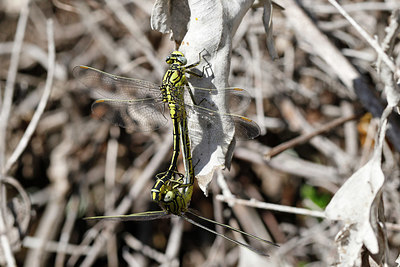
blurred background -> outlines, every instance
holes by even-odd
[[[166,141],[172,139],[171,128],[153,132],[129,133],[124,129],[91,117],[92,93],[71,75],[75,65],[87,65],[114,74],[161,83],[160,71],[168,69],[164,58],[177,47],[168,36],[152,30],[149,24],[153,1],[137,0],[115,1],[48,1],[32,0],[26,12],[27,19],[15,81],[13,98],[4,147],[7,161],[26,131],[44,91],[48,70],[47,18],[53,20],[56,57],[52,90],[45,109],[32,136],[22,154],[6,172],[7,212],[3,213],[9,240],[18,266],[180,266],[248,266],[252,264],[269,264],[273,266],[327,266],[337,262],[337,249],[333,240],[341,226],[314,216],[297,215],[291,212],[269,211],[238,205],[231,207],[214,197],[224,189],[238,197],[322,212],[342,183],[370,158],[377,126],[378,106],[386,100],[382,95],[383,85],[376,71],[376,53],[332,5],[324,1],[299,1],[300,7],[292,1],[283,1],[286,12],[276,8],[273,17],[273,35],[278,59],[272,60],[266,48],[266,34],[262,21],[263,9],[249,9],[233,40],[230,85],[246,89],[255,98],[245,115],[256,121],[262,129],[262,135],[254,140],[237,143],[230,171],[219,172],[211,184],[207,198],[196,184],[191,204],[202,215],[231,225],[280,244],[280,248],[270,247],[248,240],[251,245],[268,252],[271,258],[263,258],[177,218],[138,222],[109,222],[84,221],[84,217],[118,213],[125,210],[129,213],[160,209],[150,198],[150,190],[155,181],[153,176],[168,166],[172,150]],[[394,160],[384,162],[382,168],[386,176],[384,192],[386,222],[391,223],[387,231],[390,262],[394,262],[400,244],[399,225],[400,220],[399,151],[398,141],[392,133],[393,139],[388,138],[385,153]],[[382,40],[392,11],[400,7],[399,1],[340,1],[342,5],[370,35]],[[20,11],[25,1],[3,0],[0,4],[0,83],[2,101],[9,74]],[[370,92],[365,100],[352,90],[338,67],[344,59],[362,77]],[[271,148],[304,134],[319,130],[321,134],[294,145],[289,145],[284,152],[267,158]],[[300,33],[294,24],[305,25],[304,18],[311,18],[318,32],[318,37]],[[334,49],[321,54],[312,44],[312,37],[317,43],[322,36]],[[399,62],[400,45],[397,38],[392,55],[395,62]],[[284,16],[296,8],[304,10],[304,17]],[[30,209],[22,192],[27,192],[32,205]],[[242,241],[239,236],[222,229],[229,236]],[[338,65],[331,64],[324,56],[332,58]],[[12,179],[17,180],[22,188],[15,186]],[[395,124],[400,122],[398,116],[393,118]],[[5,264],[3,249],[0,260]],[[131,24],[131,28],[126,27],[126,18]],[[206,223],[207,227],[215,229],[212,224]]]

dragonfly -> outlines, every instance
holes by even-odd
[[[142,80],[116,76],[88,66],[78,66],[74,68],[73,74],[82,84],[100,94],[103,98],[96,100],[92,105],[92,112],[95,117],[102,118],[131,131],[152,131],[165,126],[168,120],[165,114],[165,103],[168,107],[173,126],[173,153],[170,165],[167,171],[156,175],[156,181],[151,192],[152,201],[160,202],[166,194],[165,184],[169,181],[174,181],[175,186],[184,187],[187,192],[194,179],[189,136],[193,139],[201,140],[203,131],[198,125],[188,129],[187,125],[189,121],[197,117],[203,121],[210,124],[222,121],[234,124],[236,137],[240,139],[252,139],[260,135],[260,128],[253,120],[239,115],[226,112],[220,112],[218,107],[209,100],[210,96],[217,97],[225,97],[229,99],[229,108],[245,107],[251,99],[245,90],[238,88],[210,89],[193,87],[194,93],[188,85],[186,73],[197,77],[203,77],[204,69],[201,75],[191,70],[200,64],[201,58],[201,53],[199,53],[199,60],[193,64],[187,65],[187,60],[182,52],[174,51],[165,59],[169,67],[164,76],[161,85]],[[186,183],[181,183],[180,175],[177,171],[177,161],[180,151],[180,138],[185,161],[185,168],[187,176]],[[178,175],[178,179],[173,178]]]
[[[182,193],[176,183],[171,181],[166,181],[165,185],[166,191],[165,197],[159,203],[163,210],[155,211],[149,211],[125,215],[104,216],[86,217],[85,220],[103,220],[136,221],[145,221],[169,218],[172,216],[177,216],[196,226],[223,238],[237,245],[242,246],[262,256],[269,256],[266,252],[234,239],[207,227],[190,217],[196,218],[199,220],[211,223],[228,229],[267,244],[279,247],[276,243],[259,237],[226,224],[221,223],[197,214],[194,210],[188,207],[188,203],[187,201],[188,197],[186,192]],[[190,185],[188,191],[193,191],[193,185]]]
[[[99,93],[108,98],[96,100],[92,106],[92,112],[106,118],[112,122],[129,129],[154,130],[166,124],[166,118],[163,114],[163,104],[168,103],[173,126],[173,155],[170,166],[167,171],[156,175],[157,180],[152,189],[152,199],[158,203],[163,210],[159,211],[152,211],[127,215],[90,217],[85,219],[98,219],[143,220],[152,220],[160,218],[165,218],[176,215],[195,225],[247,248],[262,255],[266,254],[246,244],[233,239],[208,228],[188,217],[187,213],[198,218],[230,229],[269,244],[273,243],[224,224],[206,218],[196,214],[189,208],[194,182],[194,173],[191,155],[188,122],[193,114],[211,123],[216,119],[232,121],[235,125],[236,135],[240,138],[252,139],[259,135],[260,130],[257,124],[248,118],[238,115],[219,112],[217,108],[210,107],[206,108],[199,105],[207,96],[220,94],[229,96],[237,104],[232,106],[238,106],[240,100],[246,100],[247,94],[243,89],[235,88],[227,88],[222,90],[199,88],[195,88],[196,96],[192,93],[191,89],[184,90],[187,83],[185,74],[189,73],[195,76],[202,77],[190,70],[200,64],[200,54],[198,62],[188,65],[186,59],[181,52],[175,51],[168,56],[166,62],[171,65],[165,74],[161,87],[149,82],[112,75],[90,67],[79,66],[74,69],[74,75],[89,88],[95,88]],[[185,170],[188,178],[177,171],[177,159],[180,150],[179,145],[182,141]],[[185,94],[186,99],[190,98],[191,102],[185,100]]]

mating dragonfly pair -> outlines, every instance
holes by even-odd
[[[214,89],[194,88],[195,95],[188,85],[186,75],[188,74],[198,77],[203,77],[204,69],[201,75],[191,70],[199,65],[201,60],[201,52],[198,62],[188,65],[185,57],[180,51],[174,51],[165,60],[170,66],[163,78],[161,86],[146,81],[116,76],[87,66],[78,66],[74,68],[73,73],[86,87],[93,89],[105,98],[94,101],[91,112],[97,117],[105,118],[115,124],[133,131],[148,131],[157,129],[164,126],[168,121],[164,113],[166,103],[168,107],[173,126],[173,154],[168,170],[156,175],[156,181],[151,191],[151,198],[161,206],[162,211],[151,211],[126,215],[89,217],[85,219],[112,219],[140,221],[157,219],[176,215],[197,226],[262,255],[268,255],[246,244],[230,238],[206,227],[186,216],[187,213],[198,218],[232,230],[266,243],[276,245],[271,242],[229,226],[200,216],[189,209],[195,177],[191,152],[191,143],[190,138],[201,138],[201,128],[189,132],[188,121],[196,117],[211,123],[217,120],[233,124],[235,128],[235,136],[242,139],[252,139],[260,135],[260,129],[254,121],[245,117],[227,112],[220,112],[217,106],[201,104],[211,96],[229,98],[234,107],[248,103],[250,98],[245,90],[237,88]],[[185,175],[178,172],[177,167],[177,162],[180,151],[180,143],[182,147]]]

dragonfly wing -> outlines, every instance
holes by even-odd
[[[240,140],[253,139],[259,136],[261,132],[260,128],[256,122],[246,117],[238,115],[232,114],[225,114],[227,115],[223,115],[223,117],[230,117],[233,119],[235,126],[235,137]]]
[[[226,109],[230,112],[240,112],[245,110],[248,106],[251,100],[251,97],[247,91],[243,89],[237,88],[231,87],[233,88],[213,89],[195,87],[191,87],[196,104],[212,110],[219,110],[217,103],[226,103]],[[190,104],[194,104],[191,99],[189,89],[184,90],[185,94],[185,99],[186,103]],[[217,100],[224,97],[223,101],[219,101]]]
[[[192,224],[201,228],[205,230],[232,242],[238,245],[245,247],[250,250],[260,255],[268,257],[269,255],[266,253],[249,245],[236,240],[229,237],[216,231],[209,228],[191,219],[183,214],[179,216],[183,218]],[[226,227],[227,226],[223,224],[219,224],[219,225],[224,226]],[[215,221],[209,220],[210,221],[215,223]]]
[[[148,99],[132,100],[99,99],[92,104],[92,113],[97,118],[105,119],[121,127],[126,128],[132,131],[152,131],[164,127],[168,121],[167,117],[162,113],[163,105],[162,103],[155,103],[153,98]]]
[[[86,66],[78,66],[73,69],[74,76],[84,85],[105,98],[97,100],[92,106],[92,110],[95,117],[106,119],[115,124],[133,131],[151,131],[163,127],[168,121],[166,117],[163,113],[163,109],[162,94],[157,84],[141,80],[122,77],[114,75]]]
[[[253,139],[260,135],[261,131],[257,123],[250,119],[236,114],[222,113],[209,109],[199,106],[190,105],[186,104],[186,109],[188,116],[190,120],[194,120],[198,119],[199,123],[191,123],[189,131],[193,133],[193,138],[201,138],[206,131],[214,131],[211,135],[220,136],[228,133],[224,133],[224,129],[234,126],[235,133],[235,137],[240,140]]]
[[[168,218],[172,216],[165,211],[147,211],[149,212],[144,212],[125,215],[105,216],[87,217],[83,219],[88,220],[99,220],[104,219],[108,220],[129,221],[143,221],[154,220],[164,218]]]
[[[121,99],[125,100],[140,99],[153,98],[157,101],[161,100],[161,92],[158,85],[147,81],[129,78],[113,75],[91,67],[83,66],[76,66],[73,70],[73,75],[83,84],[88,88],[96,92],[105,98],[114,99]]]
[[[243,231],[234,227],[212,220],[197,214],[194,210],[189,208],[189,209],[186,213],[190,214],[198,218],[226,228],[231,230],[242,234],[257,240],[274,246],[278,247],[280,246],[273,242],[259,237]]]

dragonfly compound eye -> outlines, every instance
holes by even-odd
[[[168,191],[164,197],[164,202],[169,202],[173,200],[175,195],[173,191]]]
[[[187,63],[187,59],[185,57],[181,56],[176,59],[183,65],[186,65]]]

